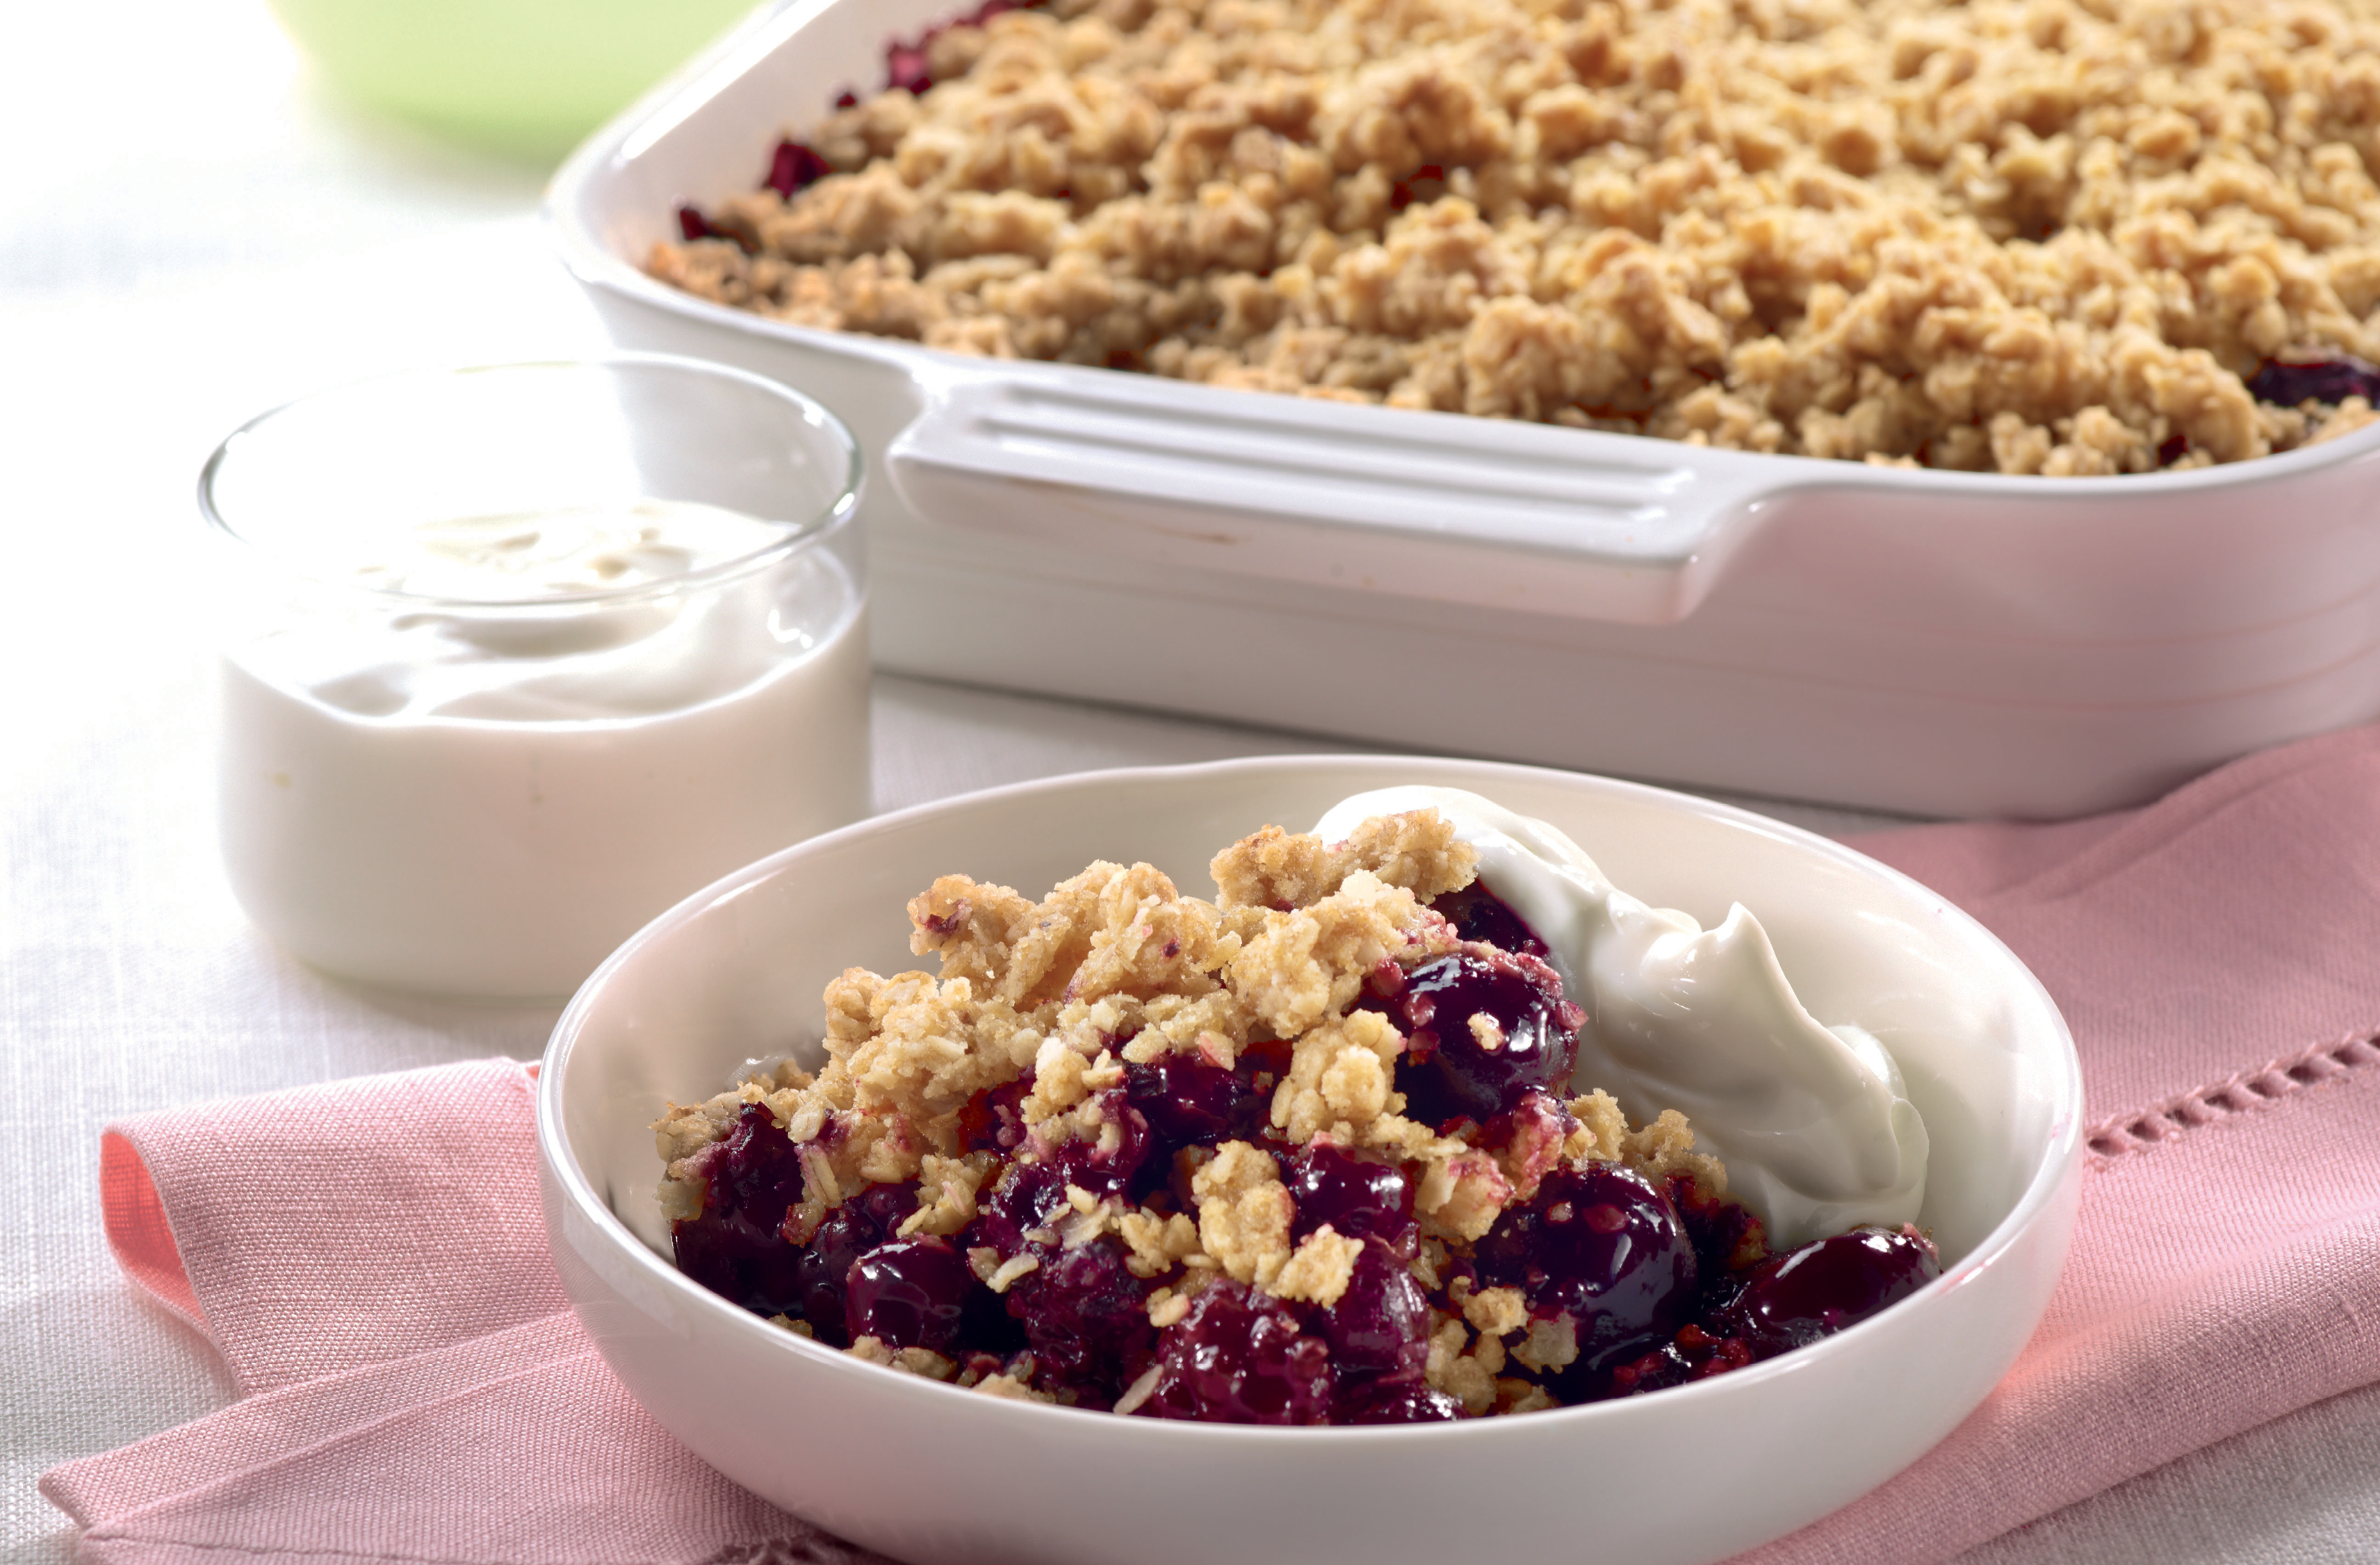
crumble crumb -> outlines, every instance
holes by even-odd
[[[1118,1415],[1128,1415],[1148,1400],[1161,1377],[1161,1366],[1152,1364],[1126,1388],[1123,1393],[1116,1401],[1111,1411]]]
[[[1474,1328],[1485,1335],[1498,1337],[1520,1328],[1529,1320],[1526,1303],[1519,1290],[1508,1287],[1487,1289],[1473,1292],[1462,1302],[1465,1317]]]
[[[1598,1088],[1570,1101],[1569,1110],[1577,1122],[1565,1142],[1564,1156],[1573,1160],[1620,1161],[1623,1141],[1629,1133],[1626,1118],[1608,1091]]]
[[[1466,1149],[1452,1156],[1431,1158],[1415,1191],[1415,1210],[1427,1228],[1473,1242],[1484,1236],[1512,1195],[1511,1184],[1489,1154]]]
[[[1277,1086],[1270,1108],[1271,1122],[1294,1144],[1305,1145],[1322,1134],[1342,1144],[1354,1145],[1379,1118],[1403,1109],[1403,1098],[1392,1089],[1394,1063],[1405,1042],[1388,1018],[1375,1012],[1356,1012],[1315,1026],[1295,1038],[1289,1074]]]
[[[1527,1379],[1516,1377],[1500,1377],[1494,1381],[1496,1407],[1499,1414],[1514,1415],[1558,1408],[1562,1405],[1541,1386]]]
[[[1230,960],[1228,979],[1276,1037],[1293,1037],[1343,1009],[1355,998],[1366,977],[1384,960],[1413,963],[1451,949],[1456,942],[1445,921],[1421,905],[1408,889],[1388,886],[1366,869],[1352,872],[1334,892],[1307,907],[1266,914],[1263,929]]]
[[[1188,1295],[1176,1293],[1171,1290],[1160,1288],[1149,1295],[1147,1309],[1151,1325],[1161,1330],[1177,1323],[1188,1314],[1191,1303]]]
[[[1694,1134],[1684,1115],[1674,1110],[1664,1110],[1653,1122],[1621,1137],[1621,1161],[1658,1184],[1672,1174],[1686,1175],[1698,1194],[1714,1198],[1725,1197],[1727,1188],[1725,1170],[1718,1159],[1694,1150]]]
[[[1286,1264],[1279,1268],[1267,1289],[1279,1298],[1308,1301],[1326,1307],[1336,1304],[1351,1282],[1355,1261],[1364,1249],[1361,1238],[1341,1236],[1326,1223],[1301,1242]]]
[[[1161,1276],[1202,1255],[1197,1225],[1181,1212],[1163,1216],[1143,1208],[1121,1214],[1116,1230],[1129,1251],[1124,1263],[1133,1275],[1146,1279]]]
[[[990,1154],[979,1150],[956,1159],[928,1153],[920,1160],[918,1208],[903,1221],[898,1231],[905,1236],[920,1232],[947,1238],[960,1232],[978,1215],[979,1189],[991,1166]]]
[[[875,1337],[863,1335],[855,1340],[845,1352],[851,1356],[904,1373],[943,1381],[954,1380],[958,1373],[958,1364],[949,1357],[922,1347],[891,1348]]]
[[[1367,819],[1342,843],[1332,844],[1311,833],[1291,833],[1270,825],[1218,854],[1209,866],[1224,909],[1252,906],[1281,911],[1306,907],[1337,891],[1351,872],[1367,870],[1387,885],[1409,890],[1424,902],[1470,884],[1475,874],[1477,850],[1455,838],[1453,825],[1433,808]]]
[[[1198,1210],[1197,1228],[1202,1248],[1235,1280],[1266,1288],[1290,1256],[1289,1235],[1293,1207],[1272,1157],[1245,1141],[1223,1142],[1215,1157],[1196,1171],[1192,1183]]]
[[[1035,1389],[1023,1381],[1004,1373],[987,1377],[968,1389],[979,1394],[1009,1400],[1052,1403],[1057,1400],[1054,1395]]]
[[[1579,1357],[1575,1320],[1566,1313],[1554,1316],[1530,1320],[1525,1339],[1512,1349],[1512,1358],[1537,1373],[1553,1373],[1568,1366]]]

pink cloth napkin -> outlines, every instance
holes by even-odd
[[[1758,1565],[1926,1565],[2201,1447],[2380,1375],[2380,737],[2367,728],[2237,762],[2143,811],[2055,826],[1951,825],[1878,834],[1859,844],[1976,914],[2039,973],[2074,1025],[2095,1124],[2077,1239],[2047,1317],[2012,1373],[1979,1411],[1901,1476],[1831,1517],[1744,1559]],[[528,1072],[487,1062],[145,1116],[110,1128],[101,1148],[107,1230],[128,1274],[216,1343],[246,1400],[197,1424],[51,1472],[42,1491],[77,1521],[84,1559],[145,1565],[238,1557],[244,1564],[661,1565],[875,1560],[737,1489],[690,1455],[626,1398],[569,1313],[546,1255],[535,1193]]]

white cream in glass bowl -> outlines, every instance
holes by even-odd
[[[2013,1361],[2047,1304],[2072,1228],[2079,1184],[2081,1085],[2070,1033],[2040,984],[1994,937],[1934,892],[1840,844],[1731,807],[1635,784],[1523,767],[1401,757],[1283,758],[1050,779],[884,816],[797,845],[714,884],[638,933],[582,988],[555,1030],[538,1090],[540,1174],[552,1253],[582,1320],[623,1383],[660,1422],[731,1478],[840,1534],[906,1560],[1183,1565],[1225,1558],[1395,1564],[1496,1553],[1669,1565],[1711,1562],[1814,1521],[1904,1468],[1970,1413]],[[1216,850],[1269,823],[1305,829],[1353,796],[1410,787],[1461,790],[1560,833],[1641,907],[1718,937],[1741,904],[1802,1006],[1853,1060],[1845,1103],[1882,1081],[1876,1124],[1922,1121],[1924,1179],[1914,1218],[1940,1247],[1943,1276],[1876,1316],[1807,1347],[1706,1380],[1624,1401],[1451,1424],[1291,1429],[1176,1423],[1006,1401],[889,1371],[798,1337],[699,1288],[672,1265],[651,1124],[665,1104],[708,1098],[751,1060],[786,1053],[816,1065],[823,986],[845,967],[912,968],[905,903],[941,874],[962,873],[1037,893],[1097,858],[1150,861],[1196,895]],[[1583,1048],[1577,1088],[1596,1086],[1594,1051]],[[1475,838],[1510,821],[1479,816]]]
[[[690,360],[628,358],[403,373],[330,391],[261,416],[227,439],[200,479],[201,510],[229,540],[219,783],[224,858],[236,894],[261,928],[303,960],[344,977],[419,990],[503,999],[565,997],[630,932],[683,896],[755,856],[861,817],[868,806],[867,635],[855,443],[825,408],[772,382]]]

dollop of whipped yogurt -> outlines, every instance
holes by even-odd
[[[1860,1225],[1913,1222],[1924,1197],[1929,1139],[1896,1062],[1878,1038],[1855,1025],[1821,1025],[1797,1000],[1763,928],[1741,904],[1708,931],[1684,912],[1655,908],[1614,887],[1586,855],[1560,831],[1465,791],[1410,785],[1359,794],[1334,806],[1313,829],[1327,842],[1342,841],[1365,818],[1435,807],[1479,854],[1478,880],[1525,920],[1546,944],[1567,993],[1589,1016],[1581,1033],[1577,1081],[1608,1090],[1634,1121],[1673,1107],[1689,1117],[1701,1147],[1726,1164],[1730,1195],[1761,1218],[1774,1248],[1785,1249]]]

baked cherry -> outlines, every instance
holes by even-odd
[[[889,1241],[861,1255],[848,1269],[845,1289],[845,1327],[850,1337],[872,1336],[892,1348],[920,1347],[948,1353],[957,1345],[967,1295],[978,1285],[959,1253],[944,1238],[923,1236]]]
[[[1334,1408],[1333,1423],[1343,1425],[1372,1425],[1455,1421],[1467,1416],[1461,1403],[1450,1395],[1416,1380],[1370,1386],[1357,1395],[1345,1399]]]
[[[860,1256],[885,1242],[909,1212],[916,1210],[917,1185],[911,1183],[870,1186],[830,1213],[800,1255],[795,1270],[801,1316],[809,1322],[817,1339],[835,1346],[848,1346],[845,1293],[852,1268]]]
[[[780,141],[772,155],[771,170],[764,186],[774,190],[783,199],[790,200],[795,193],[834,172],[823,156],[807,144],[787,139]]]
[[[1017,1280],[1007,1292],[1007,1312],[1022,1327],[1029,1348],[1045,1373],[1088,1401],[1107,1406],[1148,1364],[1157,1336],[1147,1316],[1148,1283],[1133,1276],[1123,1264],[1123,1251],[1113,1239],[1104,1238],[1073,1249],[1035,1248],[1038,1267]]]
[[[1427,1362],[1429,1324],[1428,1300],[1400,1255],[1378,1238],[1367,1239],[1354,1264],[1347,1288],[1336,1303],[1321,1312],[1320,1330],[1330,1350],[1330,1362],[1342,1395],[1351,1389],[1388,1381],[1419,1379]]]
[[[1547,1174],[1530,1202],[1507,1208],[1474,1249],[1479,1279],[1486,1286],[1519,1288],[1535,1316],[1570,1315],[1577,1334],[1579,1374],[1597,1375],[1611,1364],[1642,1355],[1676,1330],[1696,1302],[1697,1266],[1694,1247],[1668,1196],[1640,1174],[1617,1165],[1594,1164],[1582,1170],[1558,1169]]]
[[[1749,1268],[1740,1291],[1705,1321],[1706,1328],[1716,1336],[1742,1338],[1762,1358],[1803,1346],[1867,1318],[1940,1275],[1938,1256],[1933,1244],[1912,1227],[1897,1231],[1867,1228],[1815,1241]]]
[[[1281,1159],[1283,1183],[1295,1204],[1292,1240],[1301,1240],[1326,1224],[1343,1238],[1376,1236],[1398,1248],[1408,1249],[1414,1238],[1413,1195],[1408,1179],[1396,1165],[1358,1156],[1329,1145],[1316,1145],[1290,1152]]]
[[[1075,1185],[1099,1199],[1123,1194],[1151,1154],[1153,1138],[1147,1119],[1130,1105],[1123,1090],[1114,1089],[1099,1094],[1094,1101],[1102,1123],[1097,1134],[1062,1142],[1050,1149],[1048,1160],[1064,1184]]]
[[[2306,401],[2335,405],[2356,395],[2380,402],[2380,368],[2352,356],[2342,355],[2333,358],[2298,361],[2266,361],[2246,382],[2250,394],[2264,403],[2293,407]]]
[[[1526,954],[1544,959],[1549,950],[1517,912],[1492,892],[1483,881],[1475,880],[1468,886],[1442,895],[1433,901],[1430,907],[1451,924],[1459,939],[1467,941],[1482,941],[1514,954]]]
[[[1129,1106],[1142,1115],[1160,1146],[1168,1151],[1189,1146],[1215,1146],[1231,1139],[1245,1139],[1257,1129],[1266,1104],[1249,1083],[1232,1071],[1191,1056],[1171,1054],[1147,1064],[1126,1064],[1124,1091]]]
[[[1043,1228],[1066,1203],[1064,1172],[1052,1162],[1028,1160],[1009,1159],[979,1203],[978,1242],[995,1247],[1004,1257],[1015,1255],[1026,1243],[1026,1232]]]
[[[1484,1122],[1512,1110],[1529,1089],[1558,1089],[1568,1082],[1575,1063],[1582,1013],[1563,1000],[1559,977],[1548,965],[1533,957],[1472,949],[1434,959],[1412,970],[1405,990],[1389,1008],[1402,1022],[1409,1044],[1397,1070],[1397,1086],[1408,1098],[1407,1114],[1437,1126],[1465,1117]]]
[[[1028,1133],[1022,1115],[1022,1101],[1033,1090],[1034,1075],[1029,1071],[1018,1080],[979,1094],[960,1110],[960,1125],[968,1150],[989,1150],[1008,1155],[1025,1145]]]
[[[803,1177],[795,1148],[765,1106],[747,1103],[726,1135],[697,1155],[696,1166],[707,1178],[704,1207],[699,1217],[673,1223],[673,1249],[681,1270],[706,1287],[759,1314],[772,1315],[799,1309],[798,1253],[782,1240],[779,1232],[789,1207],[802,1197]]]
[[[1159,1346],[1160,1379],[1143,1411],[1156,1416],[1240,1424],[1311,1425],[1326,1422],[1330,1405],[1331,1377],[1329,1348],[1321,1339],[1303,1331],[1296,1307],[1226,1278],[1208,1285],[1192,1303],[1188,1314],[1164,1332]]]
[[[789,1207],[802,1197],[802,1161],[773,1115],[758,1104],[746,1104],[731,1131],[695,1155],[695,1167],[707,1178],[700,1218],[684,1218],[669,1226],[669,1237],[682,1273],[747,1309],[769,1316],[800,1309],[799,1254],[778,1234]]]

